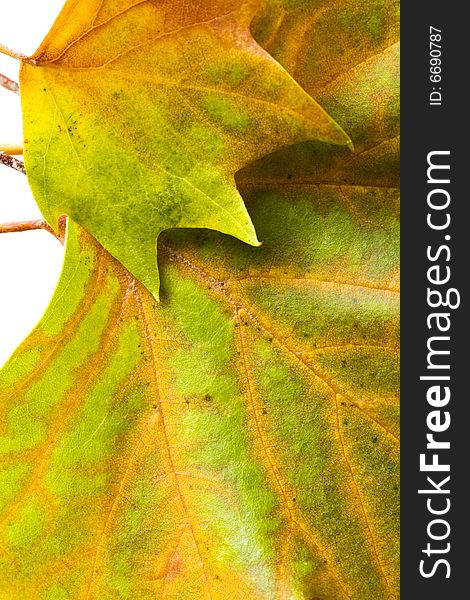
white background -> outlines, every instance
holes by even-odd
[[[64,248],[51,234],[42,231],[0,234],[0,366],[35,325],[46,308],[60,272]],[[36,50],[63,5],[65,0],[0,0],[0,43],[29,56]],[[41,218],[31,194],[25,176],[0,164],[0,223]],[[18,96],[0,86],[0,143],[21,144],[22,136],[20,101]],[[17,81],[19,65],[16,61],[0,54],[0,72]]]

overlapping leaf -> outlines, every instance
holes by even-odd
[[[398,239],[396,37],[392,2],[327,4],[273,1],[255,24],[256,38],[313,93],[315,89],[338,122],[352,131],[357,155],[310,143],[283,150],[240,172],[238,182],[264,246],[254,249],[218,233],[172,231],[161,235],[162,302],[157,306],[148,292],[78,226],[69,226],[64,272],[51,305],[42,322],[5,367],[1,380],[1,479],[0,596],[11,599],[120,598],[288,600],[292,599],[383,600],[398,597]],[[316,47],[324,60],[322,70],[308,53]]]
[[[349,139],[335,123],[253,39],[248,29],[258,3],[245,1],[195,2],[189,11],[187,2],[69,0],[47,38],[32,58],[35,63],[22,65],[21,82],[25,137],[25,160],[30,183],[44,216],[54,228],[63,212],[86,228],[157,297],[159,284],[156,262],[156,239],[162,230],[177,227],[206,227],[230,234],[250,244],[258,243],[250,218],[234,183],[234,173],[248,162],[287,144],[312,138],[345,145]]]
[[[377,243],[393,248],[396,207],[394,194],[376,211],[383,217],[380,230],[360,221],[343,205],[304,189],[299,192],[253,192],[250,206],[257,226],[267,240],[264,248],[254,252],[210,234],[193,241],[166,236],[162,248],[165,298],[155,307],[150,295],[83,233],[69,232],[65,272],[46,319],[10,363],[3,376],[3,477],[2,592],[8,598],[154,598],[391,598],[396,555],[397,304],[395,261],[375,258]],[[217,266],[207,258],[222,250],[227,259]]]

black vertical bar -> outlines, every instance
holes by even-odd
[[[470,38],[468,23],[458,3],[430,1],[424,3],[402,2],[402,62],[401,66],[402,128],[402,385],[402,486],[401,490],[402,508],[402,573],[401,600],[439,600],[469,597],[467,579],[470,573],[469,561],[470,463],[470,397],[465,377],[470,373],[470,316],[468,312],[470,269],[470,194],[466,184],[470,171],[467,159],[470,154],[470,131],[467,96],[469,72],[467,42]],[[440,385],[440,395],[448,386],[451,396],[447,405],[433,406],[427,400],[428,388]],[[427,288],[440,291],[444,300],[450,288],[450,304],[455,305],[460,294],[460,307],[429,306]],[[450,464],[450,471],[421,471],[419,459],[424,452],[428,465],[436,453],[439,464]],[[434,355],[431,363],[451,368],[429,369],[427,343],[433,335],[451,338],[430,341],[433,349],[450,350],[450,354]],[[430,161],[450,166],[450,170],[431,170],[431,178],[442,182],[427,182],[428,154],[437,151],[450,153],[431,156]],[[426,434],[432,434],[435,441],[450,442],[450,449],[428,449]],[[437,318],[429,317],[433,313],[446,314],[438,320],[442,328],[450,322],[449,331],[438,331]],[[427,269],[437,265],[429,276],[442,281],[451,272],[447,283],[430,283]],[[448,228],[434,229],[427,223],[428,215],[434,225],[443,226],[449,214],[450,222]],[[445,427],[446,411],[451,420],[449,427],[438,433],[428,427]],[[420,380],[420,376],[449,376],[449,380]],[[428,196],[431,191],[430,204],[445,206],[449,195],[449,207],[440,210],[428,206]],[[438,295],[434,294],[430,300],[439,305]],[[428,502],[432,510],[448,512],[430,514]],[[436,492],[418,494],[419,489]],[[433,259],[427,257],[428,246]],[[442,183],[448,177],[451,183]]]

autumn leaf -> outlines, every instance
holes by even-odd
[[[260,16],[254,26],[256,38],[336,120],[348,133],[353,140],[355,152],[316,143],[304,143],[289,147],[258,162],[247,170],[250,176],[282,182],[295,180],[328,185],[344,183],[344,189],[363,187],[377,191],[399,187],[399,2],[393,0],[343,1],[323,4],[317,8],[308,0],[271,0],[266,14]]]
[[[39,326],[7,363],[0,377],[0,462],[0,596],[9,600],[90,599],[383,600],[398,599],[398,434],[398,357],[399,321],[397,17],[393,2],[323,4],[273,0],[252,24],[255,37],[351,135],[357,152],[311,141],[283,149],[238,172],[237,182],[263,246],[255,249],[218,232],[173,230],[160,235],[158,251],[162,280],[160,304],[81,227],[69,221],[63,273],[50,306]]]
[[[24,119],[25,161],[29,182],[43,215],[53,228],[64,213],[85,227],[158,298],[159,281],[156,260],[156,240],[162,230],[178,227],[205,227],[227,233],[255,246],[259,243],[244,204],[234,182],[234,173],[249,162],[287,144],[312,139],[345,145],[350,140],[315,101],[309,97],[277,62],[255,42],[248,28],[259,3],[234,1],[196,2],[189,11],[187,2],[155,2],[128,0],[69,0],[39,50],[21,68],[21,90]]]
[[[255,251],[215,234],[166,234],[160,243],[164,295],[160,305],[82,231],[70,227],[64,273],[44,321],[6,367],[2,380],[6,429],[3,434],[2,590],[5,597],[72,598],[311,598],[391,598],[396,566],[397,455],[398,299],[396,288],[396,256],[377,258],[374,250],[378,243],[395,249],[396,197],[392,192],[374,208],[382,217],[381,228],[372,228],[362,210],[352,216],[345,205],[304,188],[285,192],[251,190],[250,210],[267,243]],[[221,265],[212,259],[221,251],[226,258]]]

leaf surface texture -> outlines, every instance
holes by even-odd
[[[0,447],[0,597],[11,599],[86,599],[381,600],[398,599],[398,441],[399,255],[398,232],[398,51],[396,5],[391,2],[285,2],[269,2],[252,22],[253,35],[350,134],[357,152],[310,141],[280,150],[237,172],[237,184],[263,246],[256,249],[213,231],[166,230],[159,238],[158,250],[162,282],[160,303],[80,225],[69,221],[64,269],[53,300],[41,323],[7,363],[0,377],[1,416]],[[220,14],[217,2],[196,11],[188,2],[187,23],[208,21]],[[105,22],[119,3],[110,3],[100,18]]]
[[[234,180],[235,173],[246,164],[282,146],[311,138],[344,145],[350,140],[332,119],[253,38],[248,27],[259,3],[233,2],[159,2],[120,0],[69,0],[39,50],[33,55],[34,65],[22,64],[21,89],[24,120],[25,162],[30,184],[45,219],[55,228],[60,214],[66,214],[83,226],[157,297],[159,281],[156,259],[156,241],[161,231],[171,228],[204,227],[230,234],[252,245],[260,244]]]

